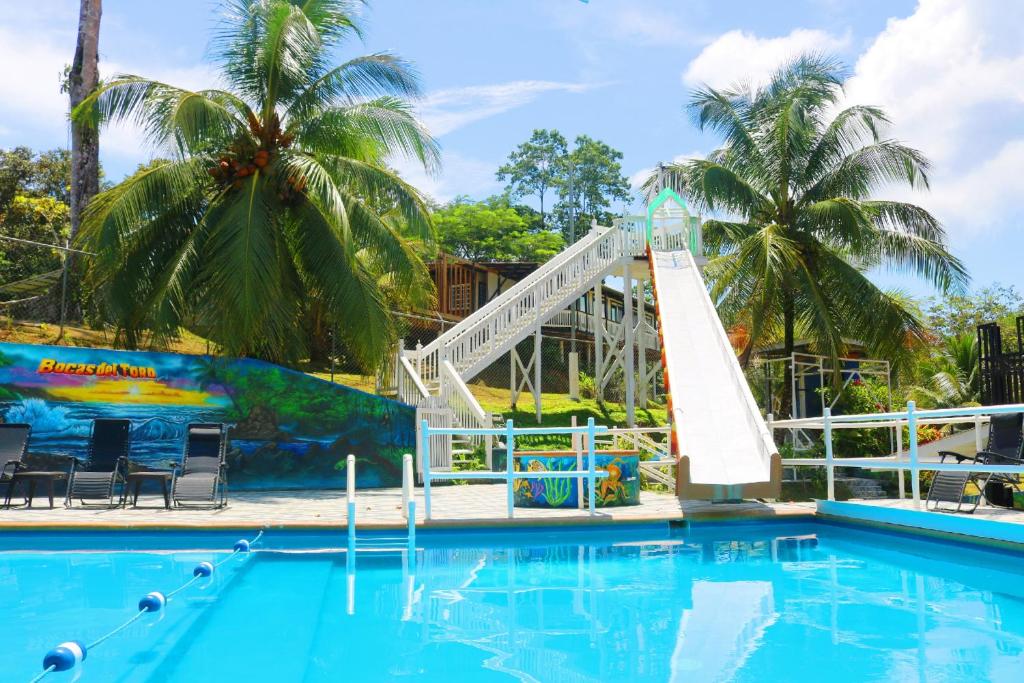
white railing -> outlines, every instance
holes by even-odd
[[[526,478],[575,478],[581,484],[584,479],[588,482],[588,509],[592,516],[596,511],[596,480],[610,475],[605,471],[597,471],[596,466],[595,438],[597,434],[609,432],[607,427],[595,425],[593,418],[589,418],[586,427],[538,428],[515,428],[512,420],[508,420],[504,429],[440,429],[432,427],[424,419],[420,426],[420,448],[423,455],[424,512],[426,521],[432,519],[432,481],[444,479],[460,479],[505,480],[507,489],[507,517],[511,520],[514,516],[514,480]],[[431,467],[430,449],[434,439],[477,435],[495,437],[505,436],[506,449],[506,468],[504,472],[482,471],[453,472],[449,471],[442,472],[434,471]],[[515,436],[547,434],[585,435],[586,470],[568,471],[514,471]]]
[[[413,406],[421,405],[430,395],[419,375],[411,364],[409,359],[403,355],[398,360],[398,366],[396,370],[396,381],[397,395],[400,401]]]
[[[551,318],[573,314],[564,310],[626,258],[642,256],[647,252],[647,226],[645,217],[626,217],[615,221],[611,228],[594,225],[588,235],[425,346],[401,352],[401,361],[397,366],[397,387],[401,400],[418,406],[427,405],[429,393],[436,390],[453,412],[454,427],[485,430],[493,425],[492,417],[485,412],[470,392],[466,382]],[[686,248],[691,242],[692,226],[688,225],[677,235],[670,231],[661,232],[656,248]],[[607,324],[608,330],[614,336],[616,324]]]
[[[417,439],[417,470],[421,475],[428,467],[435,470],[452,470],[453,449],[452,438],[451,434],[434,434],[431,438],[429,450],[424,450],[421,439]],[[416,409],[416,425],[426,422],[433,428],[439,429],[449,429],[454,427],[454,417],[452,409],[442,404],[444,399],[440,397],[433,397]],[[429,465],[425,464],[429,457]]]
[[[992,415],[1024,413],[1024,404],[927,410],[917,410],[914,401],[908,401],[906,411],[833,416],[827,406],[822,417],[775,421],[770,421],[771,429],[801,428],[822,431],[825,450],[825,458],[787,458],[782,460],[783,466],[824,466],[827,473],[827,496],[830,501],[835,499],[835,467],[846,467],[875,470],[896,470],[901,477],[900,484],[901,493],[903,488],[902,476],[904,472],[910,472],[912,499],[915,507],[920,508],[920,471],[969,472],[983,474],[1011,474],[1024,475],[1024,466],[1011,465],[958,464],[938,462],[923,462],[919,459],[917,426],[927,424],[975,424],[977,450],[981,450],[981,425]],[[835,457],[832,435],[835,429],[861,429],[866,428],[895,428],[897,435],[897,452],[895,457]],[[907,458],[903,456],[902,433],[904,426],[908,429]]]
[[[485,411],[448,360],[442,362],[442,370],[440,396],[444,399],[447,406],[453,411],[456,423],[461,427],[476,429],[486,429],[493,426],[493,417]],[[490,466],[492,459],[492,438],[488,435],[478,435],[470,437],[470,443],[485,446],[485,462]]]

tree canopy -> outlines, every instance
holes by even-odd
[[[627,178],[623,175],[620,161],[623,157],[621,152],[600,141],[581,134],[575,139],[573,150],[561,159],[562,179],[559,185],[559,201],[555,208],[557,224],[568,241],[573,241],[589,230],[589,223],[594,219],[603,224],[608,224],[612,217],[609,210],[613,200],[625,201],[629,199],[630,186]]]
[[[0,235],[46,244],[62,246],[69,235],[69,208],[70,156],[66,149],[36,153],[24,146],[8,150],[0,150]],[[0,240],[0,285],[6,284],[59,269],[62,262],[59,250],[6,240]],[[0,295],[0,300],[7,300],[6,296]]]
[[[123,120],[139,121],[153,146],[165,150],[170,159],[139,172],[91,200],[82,226],[80,244],[97,254],[87,277],[101,290],[122,342],[134,346],[145,331],[171,336],[184,324],[217,343],[228,353],[286,360],[305,357],[311,328],[335,327],[346,345],[366,366],[374,366],[387,352],[394,334],[386,291],[430,291],[429,275],[406,236],[428,241],[433,238],[428,209],[419,193],[388,168],[388,161],[406,156],[432,172],[440,163],[436,143],[413,116],[410,101],[421,94],[417,76],[409,63],[387,52],[355,57],[337,66],[331,61],[348,39],[362,35],[358,3],[353,0],[228,0],[210,51],[226,88],[193,91],[134,75],[122,75],[104,83],[73,112],[74,121],[96,126]]]
[[[506,196],[496,196],[480,202],[474,202],[464,197],[460,197],[435,212],[433,216],[441,248],[446,252],[473,261],[515,261],[544,262],[563,249],[565,244],[560,234],[546,230],[537,221],[531,221],[534,213],[529,207],[513,206]]]
[[[567,153],[567,144],[564,136],[556,130],[535,129],[529,140],[521,144],[509,155],[508,162],[500,167],[497,172],[497,179],[508,182],[506,192],[513,198],[536,195],[539,200],[542,227],[546,226],[545,199],[548,191],[557,188],[562,178],[562,164]]]
[[[573,241],[588,230],[592,219],[607,224],[611,219],[610,209],[612,201],[629,199],[629,183],[621,168],[622,153],[603,142],[584,135],[577,136],[571,150],[565,138],[558,130],[536,129],[528,141],[521,144],[509,155],[507,163],[497,170],[497,179],[508,182],[506,193],[515,200],[530,196],[538,196],[542,227],[551,227],[560,231],[566,242]],[[556,191],[558,199],[550,222],[545,211],[548,191]]]

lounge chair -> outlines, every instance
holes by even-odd
[[[192,424],[188,426],[184,453],[180,467],[175,463],[176,473],[172,482],[171,498],[175,506],[184,507],[207,507],[220,508],[227,504],[226,456],[227,446],[227,436],[224,424]]]
[[[76,458],[71,458],[71,466],[65,502],[66,507],[71,507],[75,498],[83,505],[106,505],[112,508],[121,502],[114,499],[114,488],[119,483],[123,485],[127,469],[127,463],[130,450],[130,421],[123,419],[95,419],[93,425],[89,445],[89,456],[83,463]]]
[[[9,507],[15,479],[15,474],[21,469],[26,467],[23,461],[26,452],[31,430],[30,424],[12,423],[10,424],[0,424],[0,484],[6,484],[7,487],[4,506]]]
[[[992,416],[985,450],[978,452],[973,457],[949,451],[940,451],[940,463],[953,458],[960,464],[966,461],[984,465],[1022,464],[1024,441],[1024,413],[1013,413]],[[964,500],[967,484],[974,483],[978,490],[978,494],[967,513],[973,513],[982,499],[986,485],[991,482],[1017,483],[1016,475],[980,474],[968,471],[962,472],[936,471],[926,501],[926,509],[954,512],[965,511],[967,504]],[[957,504],[955,508],[942,507],[941,503]]]

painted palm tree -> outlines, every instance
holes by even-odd
[[[901,184],[916,188],[927,188],[929,163],[921,153],[882,135],[888,120],[881,108],[857,105],[839,110],[843,81],[842,68],[832,59],[807,55],[781,68],[763,88],[697,89],[688,106],[698,127],[724,136],[724,145],[705,158],[669,165],[647,182],[650,189],[660,182],[672,183],[699,211],[727,217],[704,222],[704,240],[711,260],[705,271],[725,322],[741,321],[749,327],[743,362],[749,361],[753,348],[768,341],[781,341],[785,355],[793,351],[797,330],[825,355],[839,357],[848,339],[866,343],[875,354],[892,355],[902,346],[923,338],[923,326],[899,294],[880,290],[866,274],[878,267],[920,274],[943,290],[962,287],[968,279],[963,265],[946,249],[944,229],[929,212],[913,204],[872,198],[882,188]]]
[[[392,332],[385,291],[430,290],[426,269],[408,239],[432,239],[428,210],[421,196],[386,165],[397,157],[412,158],[431,171],[438,163],[437,145],[413,116],[409,101],[420,93],[417,78],[408,64],[391,54],[371,54],[332,67],[330,56],[348,38],[361,35],[353,0],[231,0],[210,51],[221,72],[225,89],[192,91],[129,74],[104,83],[74,111],[74,119],[96,125],[125,120],[141,124],[150,142],[172,158],[148,167],[91,201],[82,229],[81,244],[97,254],[89,276],[100,287],[125,343],[136,344],[143,330],[170,336],[183,324],[209,337],[229,353],[277,359],[300,358],[306,347],[305,318],[313,310],[340,330],[349,349],[370,366],[386,352]]]

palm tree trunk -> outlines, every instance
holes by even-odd
[[[99,142],[97,129],[86,125],[72,123],[72,132],[70,206],[70,238],[73,243],[80,225],[85,204],[99,192]],[[98,86],[98,41],[103,0],[81,0],[79,23],[75,56],[69,73],[68,88],[71,111],[79,104]],[[65,260],[65,276],[73,276],[74,268],[73,252],[69,252]],[[62,300],[62,323],[65,312]]]

